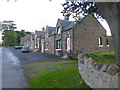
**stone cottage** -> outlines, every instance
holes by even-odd
[[[55,48],[55,43],[54,45],[55,41],[55,27],[46,26],[45,35],[44,33],[45,37],[45,52],[48,53],[55,54],[55,50],[54,52]]]
[[[20,43],[21,46],[28,46],[30,49],[31,45],[31,35],[26,35],[26,36],[21,38]]]
[[[24,46],[24,38],[23,36],[20,40],[20,46]]]
[[[76,23],[72,21],[64,20],[62,20],[58,19],[58,21],[56,25],[56,29],[55,42],[55,51],[56,55],[60,55],[59,54],[63,55],[64,58],[68,56],[69,55],[74,58],[76,58],[78,54],[78,53],[85,52],[105,52],[109,51],[109,47],[108,49],[106,41],[107,39],[106,31],[103,27],[97,20],[94,16],[90,14],[90,15],[87,16],[80,21],[76,22]]]
[[[35,30],[35,38],[34,36],[35,40],[35,47],[33,48],[38,49],[40,49],[40,37],[39,39],[40,35],[44,32],[43,31],[39,31]]]
[[[75,22],[71,21],[58,19],[56,26],[55,35],[55,54],[58,55],[64,52],[65,47],[64,46],[64,40],[62,39],[66,39],[65,38],[63,33],[68,26],[73,23]]]
[[[93,15],[90,14],[84,18],[80,21],[76,23],[77,24],[71,26],[71,25],[66,28],[64,32],[64,37],[67,33],[69,36],[69,40],[70,38],[69,42],[67,39],[67,42],[65,40],[63,41],[67,43],[67,54],[68,53],[69,53],[73,56],[71,57],[76,57],[78,53],[85,52],[106,52],[110,49],[108,47],[107,49],[107,44],[106,42],[107,38],[106,31],[103,27],[97,20]],[[65,50],[64,53],[66,52]]]
[[[35,49],[35,34],[33,32],[31,35],[31,45],[30,49],[33,50]]]
[[[40,43],[41,47],[41,51],[40,49],[41,53],[45,53],[45,31],[42,31],[44,32],[40,35],[41,45]]]

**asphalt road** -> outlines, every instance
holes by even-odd
[[[20,59],[22,65],[25,65],[31,63],[39,62],[48,61],[61,59],[59,57],[52,55],[47,55],[47,56],[40,53],[31,53],[33,52],[27,53],[21,53],[21,50],[19,49],[15,50],[17,49],[11,48],[10,49],[14,54],[16,56]]]
[[[0,48],[0,90],[2,89],[2,48]]]
[[[42,54],[38,53],[31,53],[33,52],[27,53],[21,53],[21,50],[19,49],[17,50],[13,48],[8,48],[2,47],[4,48],[0,48],[0,62],[1,60],[0,64],[2,63],[2,65],[0,65],[1,67],[0,68],[2,68],[2,75],[0,75],[0,76],[2,79],[2,88],[27,88],[28,86],[27,80],[24,75],[19,62],[20,61],[23,66],[23,67],[27,64],[37,62],[49,61],[54,60],[60,59],[60,58],[53,55],[48,55],[46,56]]]
[[[27,80],[24,76],[24,75],[20,66],[18,58],[7,48],[2,48],[1,50],[0,48],[0,52],[2,52],[2,88],[27,88],[28,86],[27,81],[26,83]]]

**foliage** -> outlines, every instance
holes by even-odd
[[[65,3],[61,5],[65,8],[64,9],[61,13],[63,13],[63,16],[65,16],[65,15],[69,17],[70,15],[74,16],[72,17],[76,19],[74,20],[78,20],[76,21],[80,20],[85,16],[91,13],[93,14],[97,14],[96,15],[99,19],[101,16],[98,12],[98,10],[96,6],[95,2],[82,2],[82,0],[78,2],[74,1],[75,2],[71,1],[69,1],[69,0]]]
[[[15,26],[17,25],[13,23],[15,22],[10,20],[8,21],[3,21],[2,28],[4,31],[9,30],[14,30],[18,27]]]
[[[30,33],[32,32],[25,32],[25,30],[20,30],[22,31],[15,31],[17,35],[17,40],[16,45],[19,45],[20,43],[20,39],[25,36],[28,35],[32,34]]]
[[[3,38],[4,43],[2,43],[6,46],[14,46],[16,44],[17,38],[16,40],[17,37],[15,31],[11,30],[6,30],[8,31],[4,31],[3,34],[4,35]]]
[[[17,25],[13,23],[15,22],[10,20],[8,21],[6,21],[6,20],[2,22],[2,26],[3,34],[2,32],[3,37],[2,38],[4,42],[3,43],[4,46],[11,46],[16,45],[14,44],[18,41],[17,40],[16,38],[17,38],[16,34],[14,30],[18,27],[15,26]]]
[[[28,79],[29,87],[30,88],[90,88],[85,82],[80,75],[78,68],[78,64],[77,60],[55,60],[51,61],[41,62],[33,63],[26,65],[27,68],[25,69],[24,67],[24,71],[27,71],[25,72],[24,72]]]
[[[2,38],[4,42],[3,43],[4,46],[9,46],[20,45],[20,39],[25,36],[29,34],[31,34],[31,32],[25,32],[25,30],[18,31],[14,31],[17,27],[16,28],[16,24],[14,24],[14,21],[8,20],[10,21],[6,21],[6,20],[2,22],[2,26],[3,34],[2,32],[3,36]]]
[[[2,43],[0,43],[0,47],[2,47]]]
[[[92,58],[95,62],[102,64],[116,64],[115,59],[115,52],[96,52],[98,53],[95,52],[87,55]]]

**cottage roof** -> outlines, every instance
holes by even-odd
[[[35,34],[32,34],[33,39],[35,36]]]
[[[32,36],[31,35],[27,35],[28,38]]]
[[[39,36],[44,32],[42,31],[36,31],[36,34]]]
[[[63,32],[71,23],[74,23],[74,21],[65,20],[59,19],[58,20],[57,24],[60,23],[63,28]]]
[[[48,35],[53,35],[55,31],[56,27],[47,26],[46,31],[50,34]]]
[[[65,30],[68,30],[72,28],[72,27],[77,23],[73,22],[69,25],[68,26]]]

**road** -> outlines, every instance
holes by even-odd
[[[60,59],[59,57],[52,55],[48,55],[46,56],[42,54],[38,53],[31,53],[33,52],[27,53],[21,53],[21,50],[19,49],[17,50],[13,48],[8,48],[2,47],[4,48],[0,48],[0,55],[1,55],[0,57],[2,57],[2,88],[27,88],[28,86],[27,82],[26,82],[27,80],[24,75],[20,65],[21,62],[21,64],[23,67],[27,64],[37,62],[49,61],[54,60]],[[20,63],[19,62],[20,60]]]
[[[0,49],[0,52],[2,52],[2,88],[27,88],[28,86],[26,80],[27,82],[26,78],[25,78],[19,63],[18,58],[11,52],[12,51],[7,48],[2,47],[4,48]]]
[[[38,62],[48,61],[62,59],[58,57],[53,55],[48,55],[46,56],[40,53],[31,53],[33,52],[27,53],[21,53],[21,50],[19,49],[15,50],[17,49],[11,48],[10,49],[14,54],[16,56],[20,59],[21,63],[23,66],[27,64]]]
[[[0,90],[2,89],[2,48],[0,48]]]

